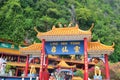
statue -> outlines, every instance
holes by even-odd
[[[30,73],[31,74],[36,74],[35,66],[31,66]]]
[[[71,59],[71,60],[75,60],[75,55],[70,55]]]
[[[30,77],[36,77],[36,71],[35,66],[31,66],[30,73],[27,75]]]
[[[62,28],[63,27],[61,23],[59,22],[58,24],[59,28]]]
[[[94,71],[95,75],[94,73],[94,79],[96,80],[99,79],[97,80],[102,80],[101,71],[99,67],[97,66],[95,66],[95,73]]]
[[[5,70],[6,64],[6,60],[5,60],[2,58],[0,58],[0,75],[6,76]]]
[[[101,76],[101,71],[99,67],[97,66],[95,66],[95,76]]]
[[[68,26],[68,27],[72,27],[73,25],[73,23],[71,21]]]

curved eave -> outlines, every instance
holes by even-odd
[[[20,51],[19,49],[20,53],[25,54],[40,54],[41,52],[41,43],[35,43],[27,47],[20,47]]]
[[[47,41],[60,41],[64,40],[66,41],[73,40],[77,40],[75,39],[79,40],[83,40],[85,37],[89,39],[90,37],[91,39],[91,30],[89,30],[85,31],[78,28],[78,25],[77,27],[75,27],[77,26],[73,27],[59,28],[55,28],[47,32],[41,33],[43,32],[38,32],[37,36],[40,40],[45,39]]]
[[[40,55],[41,51],[39,50],[30,50],[26,51],[20,51],[21,54],[29,55],[27,54],[34,55]]]
[[[108,55],[112,54],[114,50],[113,46],[108,46],[103,44],[99,42],[88,42],[88,54],[108,54]]]
[[[7,65],[16,66],[25,67],[27,65],[24,63],[12,62],[7,62]],[[29,64],[29,67],[34,66],[36,67],[34,68],[40,68],[40,64]],[[48,69],[54,69],[54,67],[50,65],[48,65]]]
[[[17,50],[6,48],[0,48],[0,53],[5,53],[15,55],[20,55],[20,54],[19,50]]]
[[[56,67],[65,68],[75,68],[76,66],[77,65],[69,66],[65,61],[61,60],[63,61],[60,61],[59,65],[58,63]]]
[[[56,36],[58,35],[54,36],[42,36],[38,37],[40,40],[45,39],[47,41],[69,41],[74,40],[72,41],[80,40],[84,40],[84,38],[87,38],[89,41],[91,39],[91,35],[68,35],[70,36],[66,35],[61,36],[63,35]]]

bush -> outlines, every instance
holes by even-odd
[[[74,74],[74,76],[78,76],[83,78],[83,72],[81,70],[77,70]]]

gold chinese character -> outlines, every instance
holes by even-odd
[[[78,53],[80,49],[80,47],[78,46],[76,46],[74,47],[75,53]]]
[[[55,53],[56,51],[56,47],[54,45],[51,50],[51,52]]]
[[[65,46],[62,48],[62,52],[68,52],[67,46]]]

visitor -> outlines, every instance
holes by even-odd
[[[49,78],[49,80],[58,80],[56,79],[55,78],[53,73],[52,72],[51,75]]]
[[[64,77],[62,73],[61,72],[58,76],[57,80],[64,80]]]

